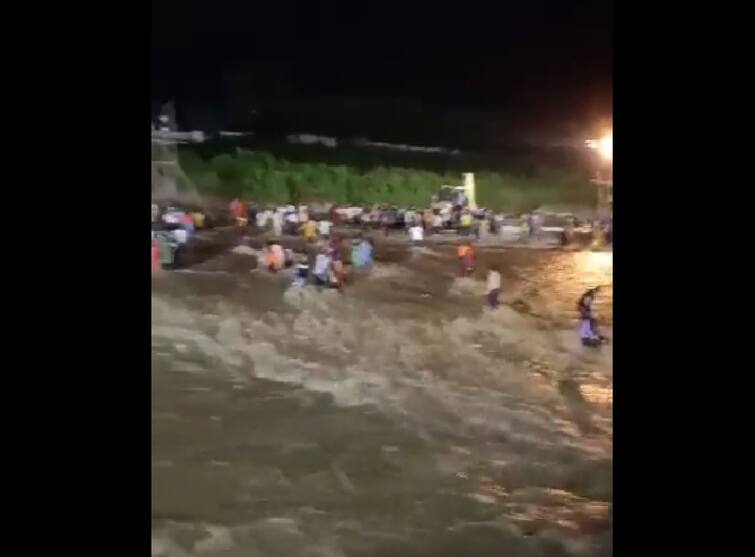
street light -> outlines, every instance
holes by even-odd
[[[603,161],[612,168],[613,146],[613,136],[611,130],[598,139],[589,139],[585,141],[585,145],[589,148],[597,152]],[[612,210],[613,199],[612,194],[613,183],[611,176],[607,179],[602,179],[600,170],[596,168],[596,177],[592,180],[598,187],[598,208]]]
[[[607,161],[612,161],[613,151],[613,142],[612,131],[604,136],[599,140],[598,147],[598,151],[601,156]]]
[[[598,139],[589,139],[585,141],[587,147],[596,151],[602,158],[608,162],[612,162],[613,150],[613,140],[612,131],[610,131]]]

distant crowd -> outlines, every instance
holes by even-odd
[[[328,236],[333,226],[348,225],[361,227],[363,231],[379,229],[386,238],[394,231],[404,231],[412,241],[420,241],[433,234],[453,233],[463,236],[474,236],[477,240],[498,239],[523,242],[539,238],[550,237],[564,245],[570,243],[574,237],[581,234],[598,240],[601,245],[610,245],[612,241],[612,219],[589,220],[565,213],[554,214],[537,211],[521,215],[508,215],[485,209],[474,211],[460,205],[446,205],[434,203],[428,208],[409,207],[401,208],[392,205],[378,204],[368,207],[330,205],[329,207],[290,204],[273,207],[261,207],[254,203],[247,204],[237,198],[230,204],[230,213],[234,221],[241,227],[252,227],[261,232],[271,232],[274,236],[303,234],[309,240],[319,236]]]
[[[232,224],[243,234],[271,234],[260,255],[262,267],[273,274],[291,268],[291,284],[295,289],[310,284],[323,288],[334,288],[342,293],[353,269],[369,272],[373,265],[374,242],[368,231],[373,230],[386,237],[393,231],[403,231],[411,242],[422,242],[427,235],[453,232],[466,237],[457,248],[459,277],[468,277],[475,271],[476,253],[471,239],[484,240],[492,236],[504,236],[515,229],[521,241],[555,233],[560,243],[567,244],[571,236],[585,229],[602,245],[610,245],[612,241],[612,220],[585,222],[572,215],[556,214],[558,227],[552,225],[553,215],[537,211],[512,218],[483,209],[474,212],[463,206],[400,209],[393,206],[354,207],[294,205],[288,204],[275,207],[264,207],[234,199],[229,206],[226,214],[215,220],[199,208],[162,207],[152,203],[152,259],[153,271],[164,267],[181,266],[183,256],[192,237],[197,231],[220,224]],[[580,337],[586,346],[597,346],[608,340],[600,334],[591,305],[599,289],[595,288],[588,291],[579,301]],[[498,306],[501,289],[501,273],[497,266],[491,265],[486,272],[486,303],[492,310]],[[303,237],[310,247],[303,255],[284,248],[279,239],[287,235]],[[332,234],[333,227],[351,225],[361,228],[348,247],[340,236]]]

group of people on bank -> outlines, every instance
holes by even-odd
[[[278,272],[293,267],[292,285],[296,287],[312,284],[321,288],[331,288],[343,291],[348,279],[346,261],[354,269],[370,270],[374,261],[374,241],[362,233],[352,241],[349,249],[344,249],[341,238],[331,236],[333,224],[340,224],[342,217],[333,205],[328,214],[316,220],[306,206],[281,206],[275,211],[258,209],[255,204],[247,204],[236,198],[229,206],[229,212],[234,223],[240,228],[255,226],[260,229],[271,228],[274,235],[279,236],[286,232],[300,235],[316,249],[307,257],[300,257],[283,248],[278,240],[268,241],[262,252],[263,266],[271,272]],[[196,232],[208,226],[209,220],[204,211],[186,209],[170,206],[164,208],[152,203],[152,260],[153,270],[176,265],[187,243]],[[600,286],[585,291],[577,303],[579,318],[579,336],[584,346],[597,347],[609,341],[600,331],[592,306],[600,290]],[[407,234],[412,243],[423,241],[426,233],[437,232],[442,223],[435,212],[409,209],[402,216]],[[458,277],[469,277],[474,273],[476,264],[476,251],[470,239],[464,241],[457,247]],[[491,264],[486,270],[486,305],[492,309],[498,308],[502,284],[500,268]],[[461,227],[469,233],[475,228],[471,213],[463,210],[458,217]],[[382,233],[387,234],[389,221],[386,212],[377,214]],[[612,242],[612,222],[600,230],[608,244]],[[535,229],[543,224],[536,218],[525,221],[528,231]]]
[[[181,266],[184,262],[188,244],[196,232],[209,226],[210,222],[205,212],[197,208],[183,208],[172,205],[162,207],[156,203],[152,203],[151,210],[152,245],[152,266],[154,270],[166,267]]]
[[[589,242],[594,248],[612,244],[612,222],[583,220],[573,215],[548,213],[536,211],[518,216],[496,213],[487,209],[472,211],[467,207],[457,206],[446,212],[438,208],[398,207],[386,204],[377,204],[371,207],[329,205],[284,204],[276,206],[259,206],[253,202],[245,202],[237,198],[232,201],[228,207],[231,220],[244,229],[251,227],[258,231],[271,231],[275,236],[305,234],[312,242],[315,237],[328,237],[332,227],[347,224],[365,229],[379,230],[383,236],[389,236],[391,231],[403,231],[414,241],[421,241],[433,234],[444,232],[454,232],[462,236],[473,236],[479,240],[498,237],[503,241],[526,242],[547,240],[566,245],[574,241],[581,243]]]

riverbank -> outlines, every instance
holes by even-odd
[[[469,240],[479,249],[492,250],[501,249],[524,250],[569,251],[612,251],[612,247],[590,248],[590,238],[564,246],[555,240],[546,240],[534,238],[523,241],[507,241],[498,236],[491,235],[479,240],[474,235],[464,236],[453,232],[427,235],[421,242],[412,242],[407,233],[402,230],[390,230],[387,236],[378,230],[369,230],[366,235],[374,240],[377,245],[383,244],[401,246],[457,246]],[[286,249],[301,251],[309,245],[304,238],[298,235],[275,235],[269,231],[256,231],[251,228],[240,231],[236,226],[223,226],[207,230],[199,230],[191,240],[192,247],[197,246],[197,251],[201,255],[214,253],[240,243],[261,249],[266,241],[276,241]],[[349,240],[364,234],[363,228],[356,226],[348,225],[332,227],[331,237],[338,237]]]

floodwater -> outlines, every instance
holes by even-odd
[[[481,265],[493,260],[502,266],[504,305],[494,312],[483,307],[484,269],[475,277],[458,280],[452,246],[378,248],[376,267],[370,275],[358,275],[346,291],[288,290],[286,277],[238,265],[244,254],[221,258],[212,269],[166,273],[153,281],[152,306],[152,555],[285,556],[291,557],[611,555],[612,482],[612,347],[583,348],[576,337],[576,301],[587,286],[612,284],[612,253],[490,249],[480,254]],[[611,337],[611,288],[605,288],[596,307],[603,327]]]

